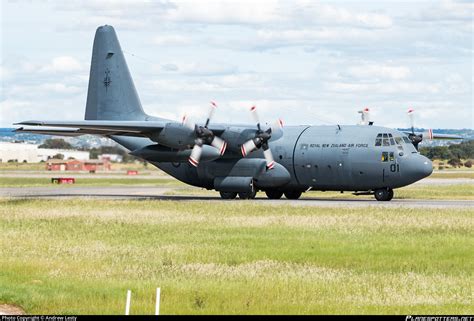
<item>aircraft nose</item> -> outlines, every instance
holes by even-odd
[[[418,180],[422,179],[431,175],[433,170],[433,166],[431,160],[424,156],[420,155],[413,155],[413,161],[411,162],[410,171],[414,179]]]

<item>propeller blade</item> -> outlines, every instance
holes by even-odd
[[[369,125],[370,121],[370,111],[368,107],[367,107],[362,110],[361,110],[357,112],[361,114],[361,120],[359,124],[360,125]]]
[[[279,136],[283,130],[283,123],[282,119],[279,119],[273,123],[270,128],[271,128],[271,132],[273,136],[274,135]]]
[[[275,164],[275,162],[271,151],[269,147],[268,149],[264,150],[263,152],[266,162],[266,166],[268,170],[270,170],[274,168]]]
[[[243,157],[245,157],[251,152],[256,149],[257,149],[257,147],[253,139],[250,139],[250,140],[241,145],[241,150]]]
[[[184,114],[182,118],[182,125],[192,130],[196,129],[195,128],[195,124],[192,123],[186,114]]]
[[[214,113],[216,108],[217,108],[217,104],[213,101],[210,102],[210,107],[208,117],[205,124],[205,128],[207,128],[211,119],[212,119]]]
[[[412,134],[414,134],[414,109],[412,108],[410,108],[407,113],[410,121],[411,131],[412,129]]]
[[[196,167],[200,164],[199,163],[202,152],[202,143],[196,143],[193,148],[190,156],[188,162],[195,167]]]
[[[216,136],[215,135],[211,143],[212,146],[218,149],[221,156],[224,154],[227,146],[227,143],[223,140],[220,138]]]
[[[261,130],[260,125],[260,119],[257,112],[256,106],[255,105],[250,108],[250,109],[252,116],[254,119],[254,120],[257,124],[258,129],[259,131]]]

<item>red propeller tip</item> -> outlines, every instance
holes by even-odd
[[[220,150],[220,154],[221,156],[224,155],[225,151],[227,147],[227,143],[224,141]]]
[[[211,105],[216,108],[217,108],[217,104],[213,101],[210,101]]]
[[[189,161],[189,163],[195,167],[198,167],[199,162],[198,161],[191,157],[190,157],[188,161]]]
[[[364,110],[365,112],[369,112],[369,108],[366,107]]]
[[[245,149],[245,147],[243,144],[241,147],[241,152],[244,158],[245,156],[246,158],[247,153]]]
[[[409,108],[408,111],[408,113],[410,113],[414,112],[414,109],[413,108]]]
[[[250,109],[251,113],[252,112],[256,110],[256,106],[252,106]]]
[[[279,119],[278,122],[280,127],[283,128],[284,124],[282,119]]]
[[[269,169],[269,170],[274,168],[275,164],[275,163],[273,160],[271,163],[267,165],[267,169]]]

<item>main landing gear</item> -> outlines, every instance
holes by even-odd
[[[269,199],[280,199],[284,194],[286,198],[290,200],[294,200],[299,199],[303,192],[299,191],[290,191],[284,192],[272,190],[268,190],[264,192],[266,193],[266,194]],[[220,191],[220,195],[222,199],[235,199],[238,195],[240,199],[254,199],[256,196],[257,192],[258,191],[254,190],[250,192],[226,192]]]
[[[385,188],[381,189],[376,189],[374,192],[374,196],[377,201],[389,201],[393,198],[394,194],[393,190],[389,188]]]
[[[272,190],[268,190],[264,192],[266,193],[266,194],[269,199],[280,199],[283,195],[284,194],[287,199],[294,200],[299,199],[302,193],[301,191],[290,191],[284,192]]]

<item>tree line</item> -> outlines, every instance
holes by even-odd
[[[471,141],[462,142],[459,144],[454,144],[447,146],[420,147],[419,152],[432,160],[435,159],[447,160],[455,158],[467,160],[468,159],[474,159],[474,140],[469,140]]]

